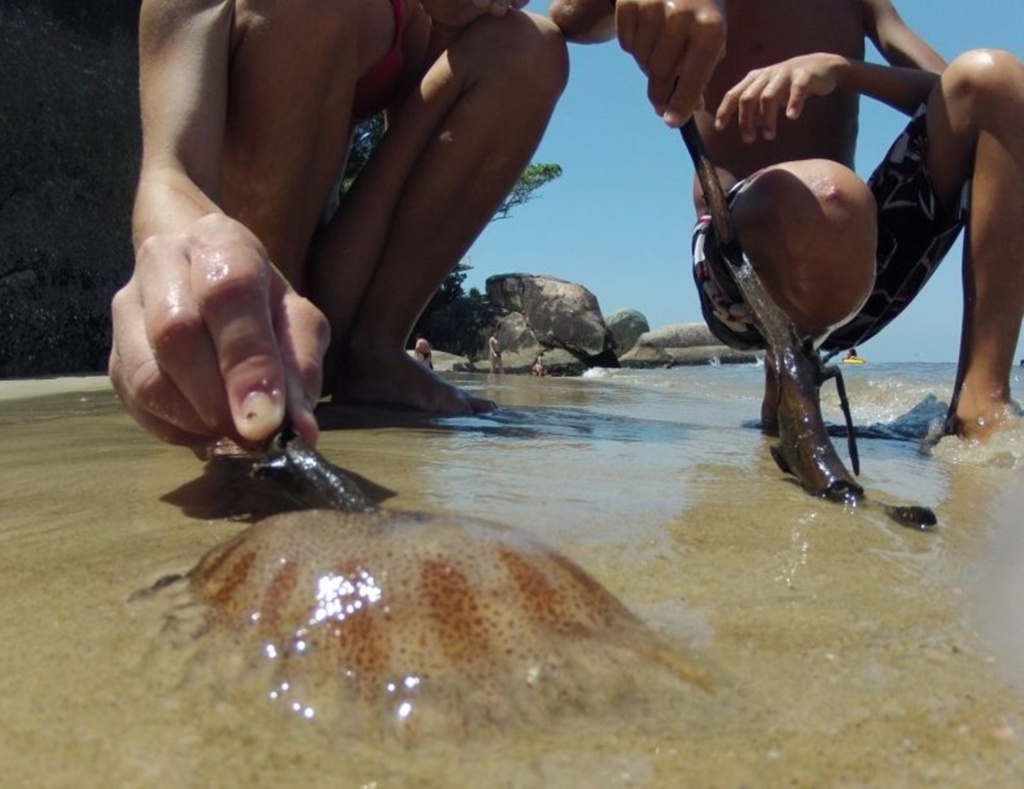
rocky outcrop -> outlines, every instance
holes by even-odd
[[[689,323],[672,324],[645,333],[639,337],[636,344],[647,347],[663,349],[670,348],[689,348],[703,346],[722,345],[703,322],[691,322]]]
[[[756,360],[759,355],[753,352],[737,351],[721,344],[704,323],[674,324],[643,334],[629,351],[619,357],[620,364],[625,367],[645,368],[716,363],[748,363]]]
[[[642,335],[650,331],[650,327],[647,318],[640,311],[633,309],[621,309],[604,319],[613,339],[613,350],[619,357],[634,347]]]
[[[487,278],[486,289],[488,300],[498,308],[509,314],[499,322],[498,338],[504,353],[519,357],[529,357],[530,365],[536,356],[550,349],[559,349],[568,353],[584,367],[619,366],[612,349],[613,338],[605,323],[596,297],[582,285],[547,276],[520,274],[507,274]]]
[[[733,350],[721,344],[703,322],[682,323],[649,330],[646,317],[638,310],[620,310],[605,320],[595,296],[583,286],[549,276],[520,274],[507,274],[489,278],[486,284],[487,298],[461,298],[433,316],[427,335],[435,347],[463,357],[451,367],[458,371],[487,372],[490,368],[486,343],[491,332],[496,330],[505,373],[527,373],[539,356],[550,375],[578,375],[592,367],[616,367],[647,368],[705,364],[753,362],[759,354]]]
[[[132,269],[132,253],[129,219],[140,151],[137,94],[138,82],[133,24],[138,12],[138,1],[3,0],[0,11],[0,250],[0,378],[104,371],[110,343],[110,298]]]

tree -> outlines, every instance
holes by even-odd
[[[548,163],[531,163],[522,174],[511,192],[505,199],[496,213],[494,219],[504,219],[508,217],[513,209],[524,204],[534,198],[536,191],[546,184],[562,176],[562,169],[558,164]]]

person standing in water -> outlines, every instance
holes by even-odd
[[[488,344],[490,367],[492,373],[503,374],[503,364],[500,345],[497,336],[497,327],[490,334],[488,340]]]

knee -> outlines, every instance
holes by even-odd
[[[1018,115],[1024,105],[1024,63],[1010,53],[1001,50],[979,49],[965,53],[954,59],[943,73],[941,79],[942,91],[947,101],[961,104],[974,113],[983,112],[989,108],[1015,111]]]
[[[745,230],[755,244],[760,236],[770,237],[772,245],[798,250],[811,246],[832,247],[836,238],[857,239],[853,248],[874,253],[876,209],[873,196],[865,183],[849,168],[830,160],[805,160],[768,168],[754,178],[737,200],[734,211],[741,232]]]
[[[808,160],[772,167],[760,173],[737,199],[733,211],[743,246],[771,293],[803,334],[816,335],[852,315],[870,294],[874,279],[877,233],[875,201],[867,186],[849,169],[829,160]]]
[[[566,42],[561,32],[549,18],[523,12],[499,18],[485,17],[477,21],[466,37],[467,56],[482,77],[501,81],[510,98],[515,95],[522,95],[533,101],[553,106],[560,96],[568,80],[569,62]]]

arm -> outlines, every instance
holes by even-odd
[[[142,167],[133,216],[133,231],[136,247],[153,234],[182,231],[192,222],[210,212],[220,211],[216,204],[227,101],[227,81],[232,3],[221,0],[188,0],[182,3],[147,0],[142,4],[139,24],[140,102],[143,132]]]
[[[862,75],[850,74],[850,84],[841,86],[885,103],[908,114],[912,114],[927,98],[947,64],[943,58],[925,41],[906,25],[889,0],[864,0],[865,29],[868,37],[893,69],[886,71],[883,66],[864,69]]]
[[[723,53],[725,44],[724,0],[558,0],[553,0],[549,12],[568,40],[586,43],[607,40],[615,34],[623,50],[632,55],[648,80],[648,98],[658,114],[671,126],[681,126],[699,104],[703,90]]]
[[[867,35],[888,63],[893,66],[930,72],[938,74],[945,70],[947,64],[937,52],[907,26],[888,0],[864,0],[865,26]]]
[[[774,139],[777,133],[778,114],[783,111],[787,120],[798,120],[809,97],[824,97],[839,89],[872,97],[910,115],[925,101],[939,78],[937,74],[908,68],[896,68],[871,64],[830,53],[815,53],[800,56],[749,73],[725,94],[715,114],[715,129],[720,130],[726,128],[735,115],[744,141],[753,142],[759,129],[764,139]]]
[[[615,3],[611,0],[552,0],[548,10],[551,18],[562,31],[566,39],[571,42],[587,44],[607,41],[615,37]]]
[[[776,137],[778,113],[784,111],[787,119],[794,120],[800,117],[807,99],[812,96],[826,96],[838,89],[871,97],[909,115],[927,100],[946,64],[931,47],[906,26],[889,0],[863,0],[864,34],[869,37],[890,65],[877,65],[827,52],[799,56],[750,73],[726,93],[716,112],[715,127],[723,130],[736,115],[743,139],[749,142],[755,140],[758,128],[767,140]]]
[[[109,373],[116,390],[133,418],[161,439],[201,450],[224,436],[243,442],[261,442],[281,424],[286,407],[297,429],[313,441],[317,432],[311,401],[320,394],[320,363],[327,340],[326,321],[316,308],[296,294],[270,262],[260,241],[247,229],[222,213],[217,204],[226,107],[232,4],[227,0],[144,0],[140,20],[140,59],[143,159],[133,218],[136,259],[132,278],[115,296],[112,304],[113,336]]]

